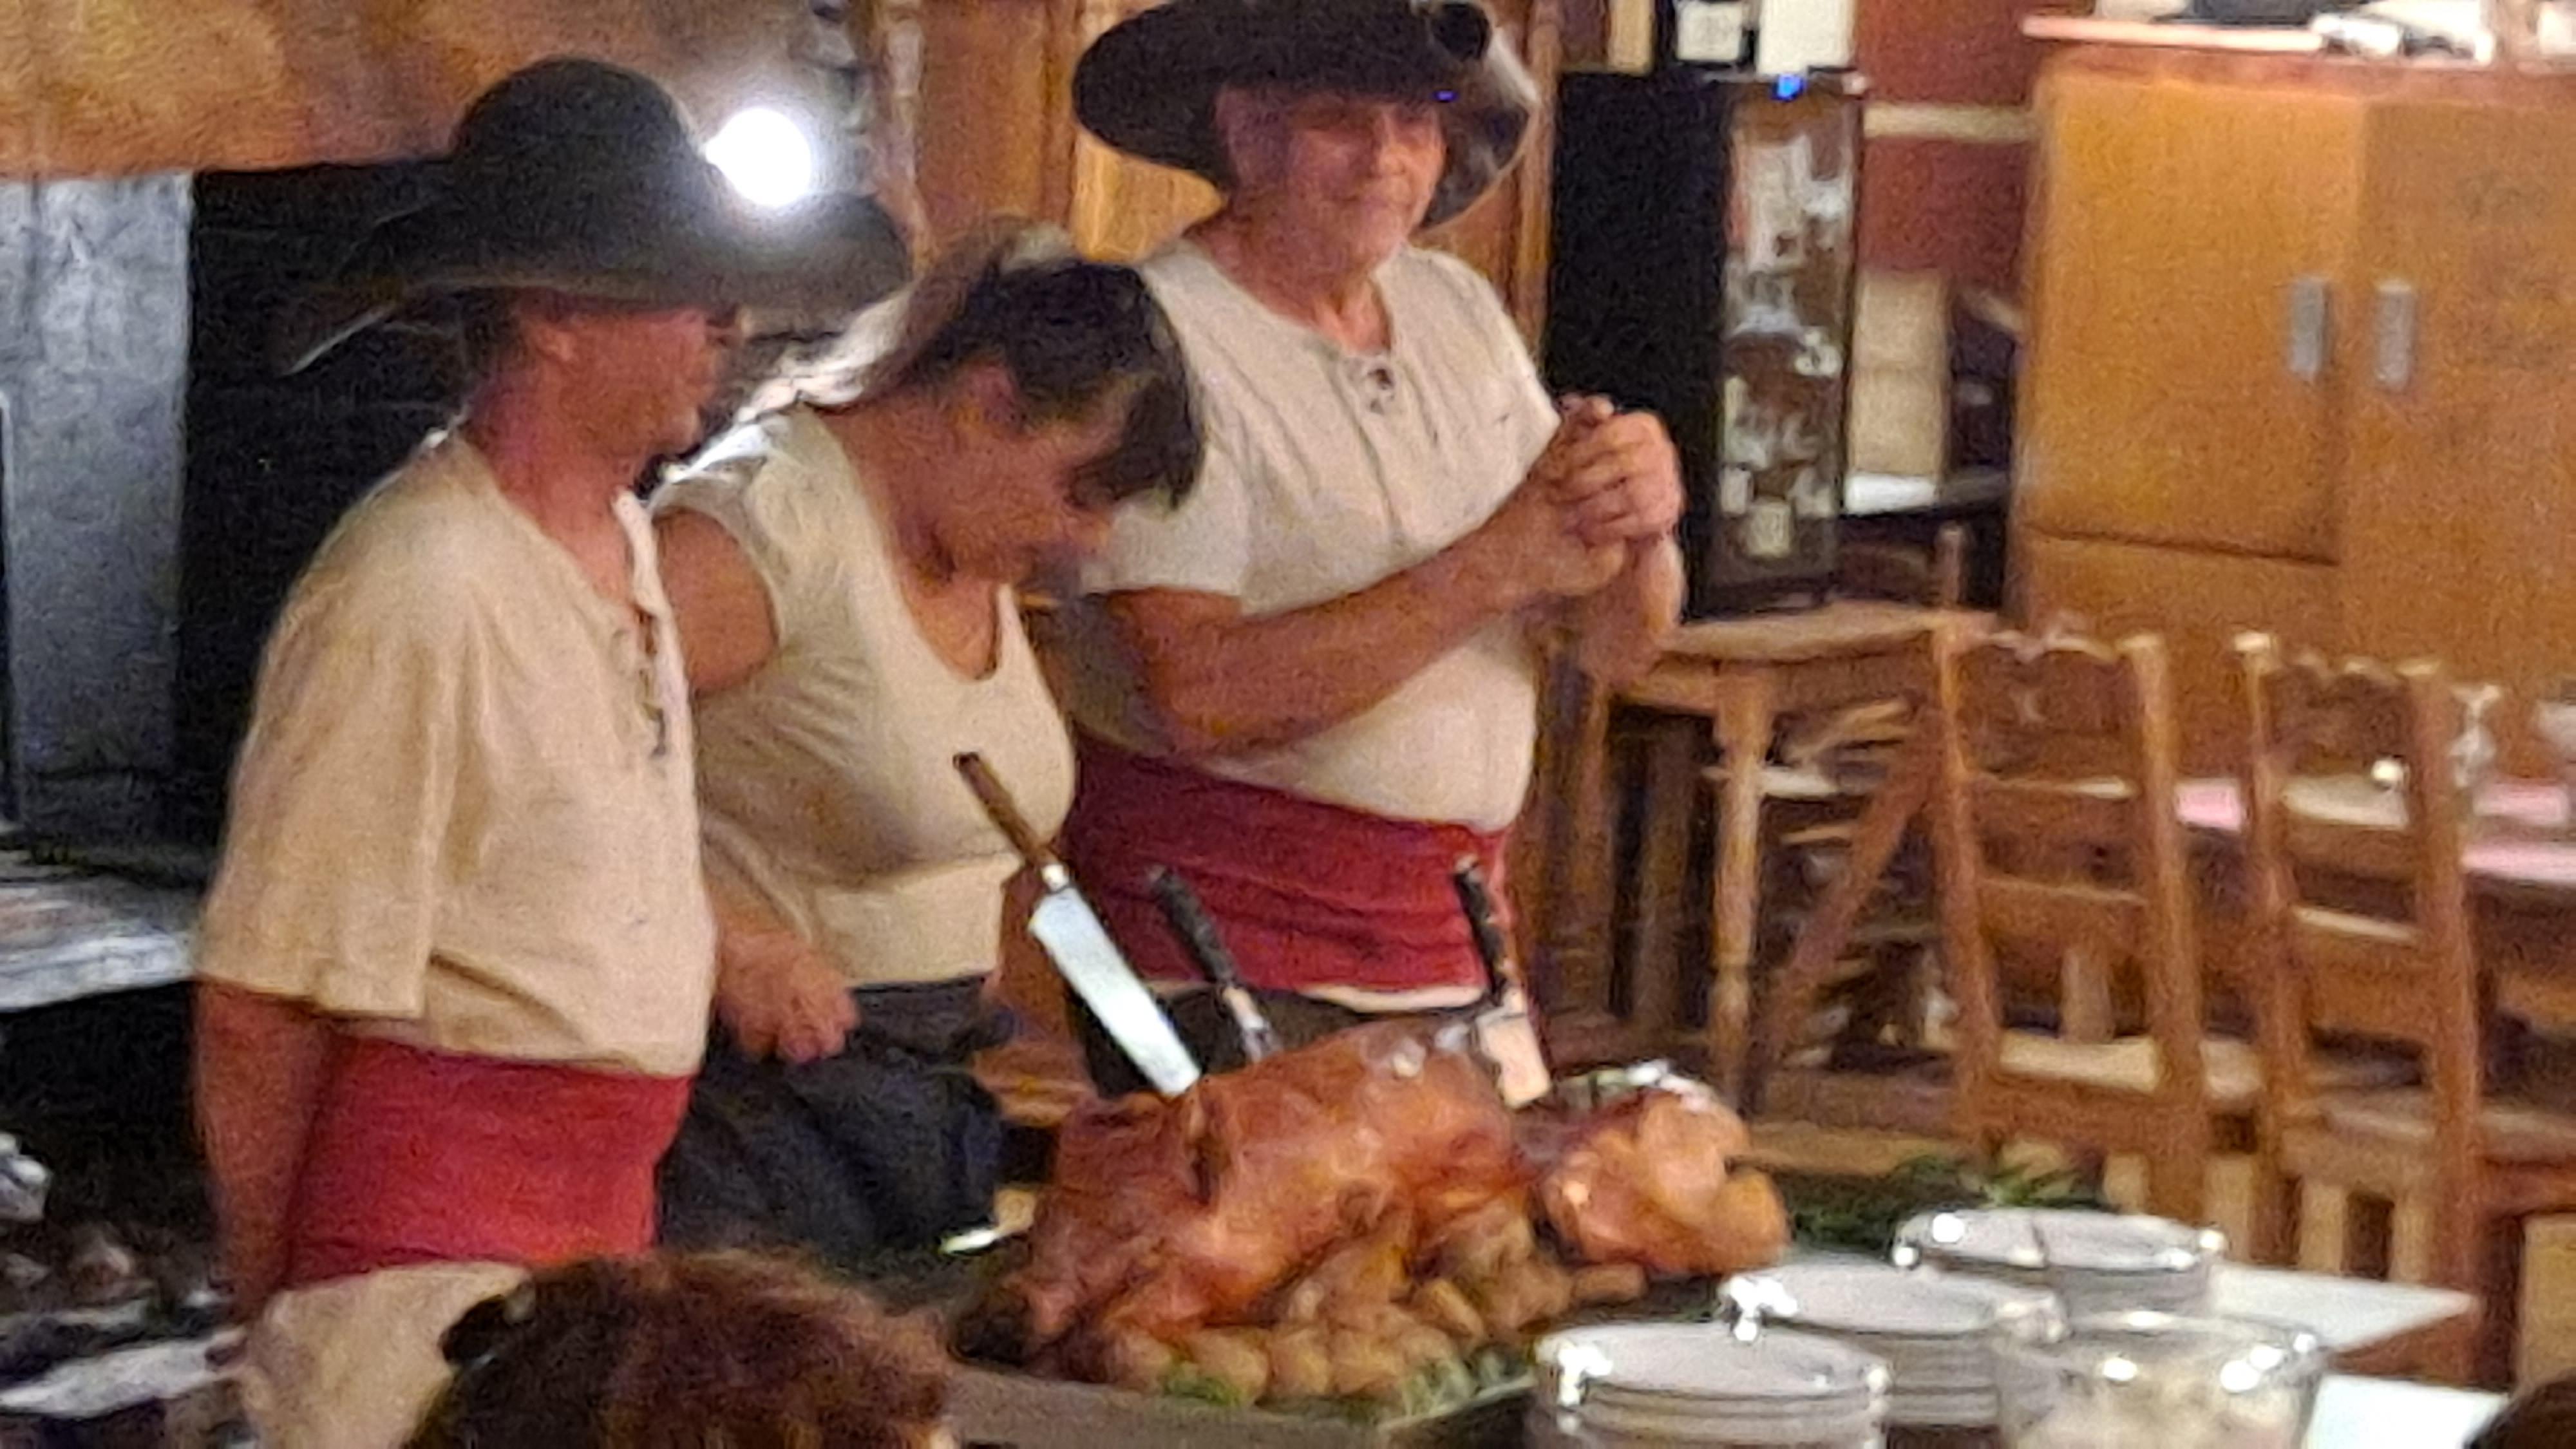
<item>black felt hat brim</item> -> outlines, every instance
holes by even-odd
[[[1217,95],[1223,88],[1263,86],[1442,99],[1449,157],[1424,223],[1433,226],[1461,214],[1492,187],[1518,156],[1540,102],[1536,84],[1498,36],[1473,61],[1462,61],[1432,42],[1435,6],[1408,0],[1172,0],[1110,28],[1084,53],[1074,76],[1075,115],[1096,137],[1117,150],[1225,184],[1225,165],[1212,121]]]
[[[345,338],[422,297],[483,289],[543,289],[621,302],[821,311],[854,309],[898,289],[909,274],[909,251],[892,219],[869,198],[834,192],[773,213],[752,210],[699,152],[676,106],[650,78],[597,61],[563,57],[524,69],[486,91],[460,124],[456,149],[430,169],[428,200],[378,222],[328,281],[292,302],[271,337],[275,360],[288,372],[302,367]]]
[[[723,222],[656,236],[605,227],[546,239],[496,234],[486,219],[451,204],[437,204],[381,223],[328,281],[296,298],[274,326],[271,357],[282,372],[298,371],[350,336],[425,298],[486,289],[536,289],[635,304],[733,306],[819,314],[845,313],[895,292],[910,278],[910,253],[898,225],[872,198],[835,193],[744,223]]]

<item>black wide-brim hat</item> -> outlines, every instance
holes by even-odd
[[[1459,215],[1491,188],[1517,157],[1540,102],[1536,84],[1495,32],[1488,12],[1470,0],[1172,0],[1110,28],[1083,54],[1074,77],[1074,108],[1082,124],[1113,148],[1225,184],[1225,165],[1212,117],[1218,92],[1228,86],[1344,91],[1369,96],[1435,98],[1442,102],[1449,157],[1424,223],[1432,226]]]
[[[675,101],[647,76],[596,60],[558,57],[518,71],[487,90],[461,119],[450,155],[435,163],[426,203],[379,222],[327,282],[291,303],[273,338],[276,359],[287,372],[299,369],[347,337],[424,296],[488,289],[540,289],[639,305],[748,307],[812,312],[853,309],[899,288],[909,276],[909,253],[899,228],[874,201],[848,193],[823,194],[779,211],[755,212],[701,154]]]

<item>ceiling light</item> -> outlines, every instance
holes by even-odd
[[[733,114],[706,144],[703,152],[744,198],[762,207],[781,208],[803,199],[814,191],[817,161],[807,134],[783,113],[769,107],[751,107]]]

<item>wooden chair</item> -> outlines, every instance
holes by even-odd
[[[2395,671],[2360,662],[2330,670],[2312,658],[2287,663],[2270,639],[2239,643],[2250,744],[2244,780],[2252,921],[2249,963],[2266,1057],[2252,1254],[2275,1263],[2294,1259],[2304,1183],[2330,1183],[2347,1193],[2346,1272],[2385,1276],[2393,1204],[2420,1202],[2430,1221],[2432,1280],[2479,1295],[2486,1306],[2469,1368],[2481,1382],[2505,1384],[2513,1372],[2525,1224],[2530,1217],[2576,1211],[2576,1118],[2517,1101],[2485,1082],[2485,990],[2474,947],[2462,855],[2462,809],[2449,756],[2459,730],[2459,702],[2439,665],[2414,663]],[[2403,766],[2402,821],[2343,820],[2292,809],[2293,788],[2303,779],[2364,777],[2388,759]],[[2355,1090],[2318,1079],[2316,1042],[2326,1036],[2394,1043],[2418,1057],[2420,1085]]]
[[[2090,642],[2005,635],[1945,653],[1939,669],[1940,733],[1933,825],[1948,975],[1957,1010],[1950,1110],[1951,1133],[1991,1154],[2012,1140],[2049,1141],[2080,1153],[2142,1157],[2151,1210],[2189,1222],[2202,1221],[2214,1115],[2249,1117],[2260,1094],[2257,1059],[2245,1044],[2205,1040],[2199,957],[2176,798],[2176,726],[2163,646],[2153,638],[2131,639],[2112,651]],[[2008,1025],[2007,1004],[2018,985],[2058,999],[2055,1031]],[[2145,1032],[2121,1036],[2112,1005],[2122,966],[2132,966]]]

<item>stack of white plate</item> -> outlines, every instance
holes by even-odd
[[[2056,1293],[2069,1315],[2135,1311],[2193,1314],[2206,1310],[2211,1272],[2226,1248],[2221,1233],[2157,1218],[2066,1210],[1991,1209],[1928,1214],[1909,1221],[1900,1230],[1894,1258],[1899,1267],[1927,1266],[1955,1274],[1995,1279]]]
[[[1911,1272],[1868,1261],[1821,1261],[1789,1264],[1729,1281],[1726,1295],[1743,1309],[1774,1322],[1840,1341],[1888,1365],[1891,1379],[1885,1422],[1896,1427],[1979,1428],[1995,1425],[1999,1407],[1990,1334],[2009,1315],[2056,1313],[2056,1300],[2048,1292],[1990,1280]]]
[[[1527,1429],[1533,1446],[1580,1446],[1584,1449],[1645,1449],[1654,1446],[1795,1446],[1801,1449],[1872,1449],[1879,1444],[1888,1372],[1883,1364],[1848,1346],[1806,1334],[1766,1331],[1747,1342],[1721,1326],[1705,1324],[1625,1324],[1570,1330],[1543,1340],[1536,1354],[1538,1382]]]

